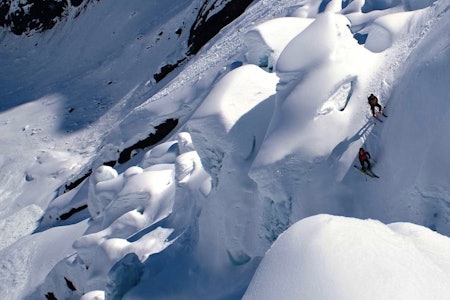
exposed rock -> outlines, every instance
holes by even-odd
[[[66,17],[71,9],[79,7],[84,3],[83,8],[92,0],[46,0],[36,1],[34,0],[18,1],[7,0],[0,3],[0,26],[8,28],[13,33],[17,35],[28,34],[34,31],[38,32],[48,30],[54,27],[55,25]]]

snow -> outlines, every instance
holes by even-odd
[[[286,17],[282,18],[277,18],[257,25],[252,29],[248,31],[245,37],[245,42],[247,50],[246,55],[246,61],[250,64],[267,67],[269,70],[274,68],[282,51],[291,40],[311,24],[315,20],[313,19],[292,17]]]
[[[397,223],[386,225],[374,220],[364,220],[326,215],[316,215],[297,222],[281,235],[266,254],[249,286],[243,299],[272,299],[276,298],[291,299],[303,298],[310,299],[446,299],[450,293],[449,278],[448,257],[442,257],[440,251],[450,248],[450,240],[428,229],[409,223]]]
[[[201,51],[159,84],[149,71],[174,61],[186,48],[186,36],[173,34],[184,23],[192,21],[191,9],[201,6],[203,1],[173,1],[169,6],[156,2],[93,3],[77,18],[69,18],[51,31],[19,37],[0,31],[0,125],[2,129],[0,192],[0,293],[9,299],[53,298],[62,299],[380,299],[446,299],[450,293],[450,159],[445,155],[450,143],[449,68],[449,1],[353,1],[345,5],[337,1],[255,1],[242,16],[222,30]],[[105,163],[118,160],[120,151],[149,136],[167,119],[179,120],[176,128],[152,147],[134,150],[129,161],[112,166]],[[360,146],[370,151],[377,179],[368,178],[354,168]],[[389,116],[380,123],[371,118],[366,97],[371,93],[377,95]],[[79,185],[68,191],[67,186],[81,178]]]

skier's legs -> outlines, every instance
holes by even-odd
[[[361,165],[361,169],[364,170],[371,170],[371,165],[369,160],[367,159],[368,160],[360,161]],[[365,164],[366,165],[367,162],[367,168],[366,168]]]
[[[377,107],[379,112],[382,112],[382,108],[380,104],[378,102],[375,106]]]

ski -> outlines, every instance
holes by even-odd
[[[379,118],[380,117],[374,116],[374,117],[375,119],[382,123],[384,121]]]
[[[369,176],[370,177],[375,178],[379,178],[379,176],[374,173],[370,170],[363,170],[359,167],[355,165],[353,166],[361,172]]]
[[[373,115],[374,119],[375,119],[381,123],[384,121],[379,117],[381,115],[387,118],[388,116],[383,113],[380,114],[379,112],[378,115],[377,113],[374,117]]]
[[[370,170],[367,170],[365,171],[367,174],[371,174],[368,176],[371,176],[375,178],[379,178],[379,176],[372,172],[374,171]]]

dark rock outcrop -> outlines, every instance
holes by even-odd
[[[149,134],[147,138],[138,141],[134,144],[126,148],[119,153],[119,157],[117,161],[109,161],[102,164],[107,165],[114,167],[117,163],[122,164],[130,160],[132,156],[132,152],[135,150],[141,150],[155,145],[159,142],[168,137],[171,132],[175,129],[178,124],[178,119],[167,119],[166,121],[156,126],[155,127],[155,133]],[[64,188],[60,189],[60,195],[75,188],[91,175],[93,169],[89,169],[86,173],[75,180],[69,183],[65,184]],[[64,215],[66,215],[65,220],[73,214],[87,207],[83,207],[78,209],[73,209],[69,212]],[[62,215],[60,220],[64,220]]]
[[[143,149],[150,146],[154,145],[162,140],[169,135],[170,132],[176,127],[178,123],[178,119],[167,119],[165,122],[155,127],[156,132],[150,134],[145,140],[140,140],[133,145],[129,147],[124,149],[120,154],[118,161],[121,164],[126,162],[130,159],[133,150]]]
[[[213,1],[205,1],[200,9],[195,21],[192,25],[188,41],[189,49],[187,53],[188,56],[196,54],[202,47],[225,27],[242,14],[245,10],[254,0],[215,0]],[[217,9],[216,8],[221,6],[223,7],[214,14],[210,14]]]
[[[64,0],[60,1],[56,0],[34,0],[20,1],[4,0],[0,2],[0,26],[8,28],[13,33],[17,35],[27,34],[34,31],[38,32],[48,30],[54,27],[55,25],[66,17],[70,9],[81,7],[85,7],[91,0]],[[18,1],[17,7],[12,7],[12,5]]]

